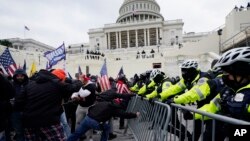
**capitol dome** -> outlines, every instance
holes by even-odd
[[[119,23],[123,23],[135,21],[141,21],[159,19],[163,21],[164,21],[164,19],[162,15],[160,13],[160,7],[156,1],[154,0],[124,0],[123,4],[122,5],[119,10],[119,16],[116,22]]]

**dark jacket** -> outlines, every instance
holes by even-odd
[[[136,118],[136,114],[134,113],[129,113],[124,110],[123,109],[122,107],[118,105],[113,103],[114,102],[99,102],[89,108],[88,112],[88,116],[94,119],[99,122],[104,122],[108,121],[111,117],[121,117],[129,119],[132,118]]]
[[[63,111],[62,106],[62,99],[65,94],[69,94],[78,91],[82,85],[81,83],[72,85],[74,84],[63,83],[54,75],[48,71],[44,70],[40,70],[34,80],[31,80],[19,96],[16,97],[14,107],[16,110],[23,111],[23,119],[24,127],[30,127],[34,128],[39,127],[49,126],[60,123],[60,116]]]
[[[22,89],[24,88],[24,86],[28,84],[29,79],[26,73],[23,69],[17,69],[14,74],[13,77],[13,85],[15,89],[15,94],[14,98],[15,96],[20,94]],[[18,74],[20,74],[24,75],[24,80],[21,82],[18,81],[16,77],[17,77]]]
[[[11,83],[2,75],[0,73],[0,88],[1,92],[0,97],[0,132],[2,132],[6,127],[8,122],[8,118],[11,112],[11,108],[10,99],[14,96],[15,92],[13,87]]]
[[[93,105],[96,100],[96,93],[95,95],[96,91],[96,87],[95,83],[93,83],[89,81],[84,87],[83,85],[83,89],[85,89],[91,92],[91,94],[89,96],[85,97],[85,101],[80,101],[79,104],[83,107],[88,107],[92,105]]]

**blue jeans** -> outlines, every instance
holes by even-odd
[[[66,117],[65,112],[63,112],[60,117],[61,124],[63,127],[64,132],[67,138],[68,136],[69,138],[70,133],[71,134],[69,125],[68,124]]]
[[[101,125],[100,124],[100,123],[93,119],[88,116],[86,116],[81,122],[77,129],[76,129],[75,133],[72,133],[67,140],[68,141],[77,141],[77,139],[78,139],[89,130],[92,129],[96,130],[100,130],[103,131],[101,137],[101,141],[107,141],[108,139],[108,138],[110,127],[109,125],[105,123]]]
[[[3,131],[1,132],[0,133],[0,141],[6,141],[5,136],[5,132]]]

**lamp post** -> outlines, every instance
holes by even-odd
[[[39,67],[40,65],[40,53],[38,57],[39,57]]]
[[[159,52],[159,48],[161,44],[161,39],[163,38],[159,37],[158,42],[157,49],[158,47],[158,54]]]
[[[246,46],[249,46],[248,41],[248,34],[247,29],[245,29],[246,39]],[[250,8],[250,3],[248,3],[249,5]]]
[[[80,47],[80,52],[83,52],[83,47],[84,47],[83,43]]]
[[[217,32],[217,33],[219,37],[219,54],[223,53],[222,52],[221,47],[221,41],[222,29],[219,29]]]
[[[176,36],[176,45],[178,45],[178,36]]]
[[[96,47],[96,51],[99,51],[99,45],[101,44],[97,43]]]

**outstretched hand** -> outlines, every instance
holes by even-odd
[[[136,117],[138,118],[140,116],[140,112],[136,112]]]
[[[168,99],[164,102],[169,105],[171,105],[169,104],[174,103],[174,101],[171,97],[171,99]]]
[[[183,117],[185,120],[189,120],[193,119],[193,115],[190,111],[184,110],[183,111]]]

